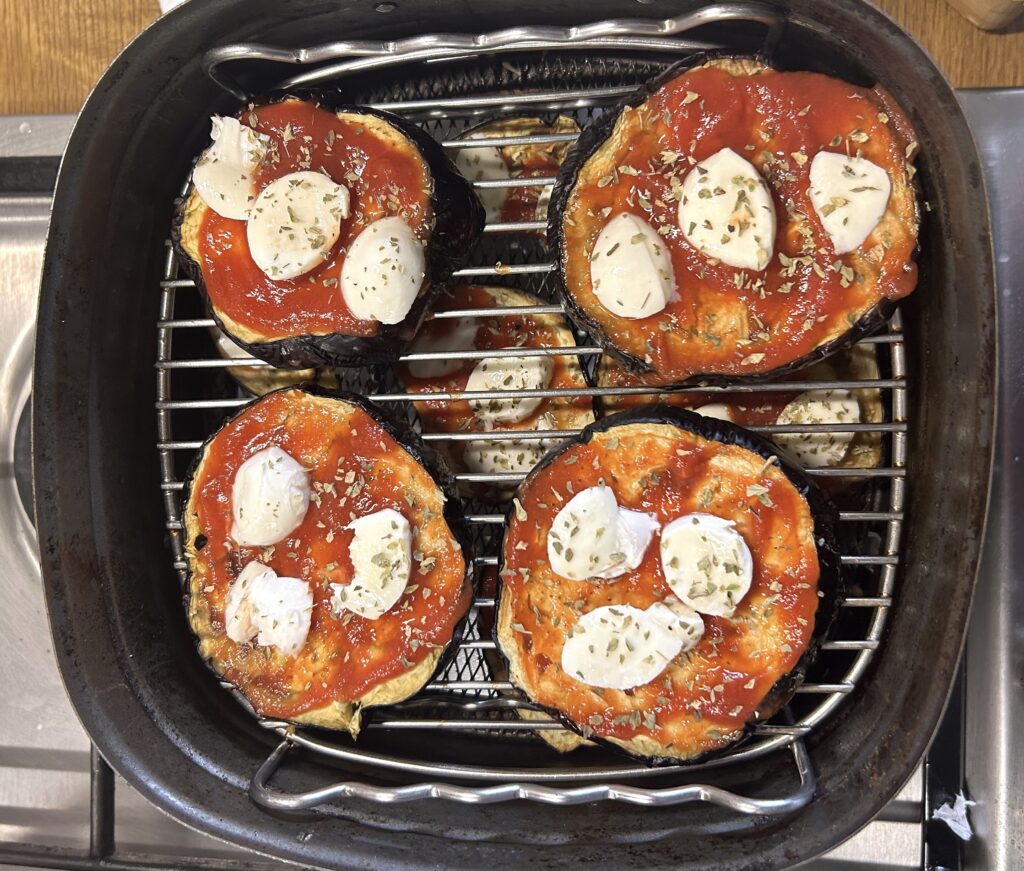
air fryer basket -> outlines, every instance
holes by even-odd
[[[683,867],[775,867],[815,855],[859,828],[898,789],[923,752],[945,701],[963,634],[982,528],[991,449],[994,319],[987,217],[976,154],[950,90],[919,49],[877,12],[849,4],[790,4],[782,28],[764,28],[776,13],[753,4],[726,4],[703,11],[709,25],[683,38],[745,52],[767,50],[776,64],[885,84],[909,111],[922,140],[921,180],[928,209],[922,235],[921,288],[877,344],[889,414],[890,454],[874,482],[875,510],[849,524],[872,520],[883,539],[877,552],[854,550],[847,562],[876,585],[853,604],[865,617],[831,644],[863,659],[852,680],[837,681],[826,669],[793,710],[799,718],[814,694],[836,699],[810,731],[779,720],[760,741],[785,747],[705,770],[640,777],[636,766],[599,754],[557,759],[538,742],[524,741],[504,699],[488,691],[481,631],[437,688],[463,701],[389,713],[390,728],[368,731],[354,748],[333,736],[302,734],[295,750],[226,694],[196,657],[160,532],[176,511],[176,488],[186,454],[238,400],[222,367],[192,362],[210,355],[198,296],[176,277],[165,243],[171,202],[205,133],[205,117],[235,103],[202,69],[204,52],[218,81],[251,94],[309,70],[238,59],[264,53],[244,41],[305,47],[335,34],[364,39],[453,31],[482,34],[513,23],[564,25],[646,13],[644,31],[696,5],[652,3],[527,6],[495,3],[456,12],[437,4],[345,10],[310,2],[282,11],[271,1],[184,7],[156,24],[125,51],[89,100],[70,144],[58,184],[41,300],[36,383],[36,480],[43,559],[55,643],[66,683],[80,714],[107,760],[153,800],[194,827],[308,865],[420,865],[441,854],[447,867],[602,861]],[[393,65],[372,56],[336,80],[354,99],[402,106],[440,139],[451,139],[481,111],[466,101],[481,94],[558,94],[553,111],[579,90],[581,119],[591,98],[644,79],[683,53],[595,43],[611,31],[597,26],[576,36],[593,41],[588,51],[478,53],[435,64]],[[478,279],[548,292],[541,251],[525,244],[510,254],[499,231],[488,236],[474,263]],[[557,802],[608,797],[658,804],[666,789],[678,798],[710,797],[693,784],[710,785],[712,799],[731,805],[635,808],[606,801],[550,810],[531,802],[508,802],[492,810],[428,800],[390,807],[367,799],[403,800],[438,793],[475,802],[525,795]],[[409,410],[388,372],[355,371],[349,386],[384,394],[398,413]],[[488,720],[471,731],[408,729],[410,720],[449,722],[482,707]],[[248,800],[247,790],[267,807],[319,807],[316,817],[272,817]],[[429,775],[377,765],[366,750],[418,763]],[[157,381],[153,390],[153,323],[160,320]],[[597,771],[606,773],[567,781],[565,770]],[[535,770],[522,784],[500,772]],[[495,529],[480,513],[481,542]],[[327,61],[285,52],[282,61]],[[455,761],[472,770],[443,772]],[[766,813],[793,811],[775,822]]]

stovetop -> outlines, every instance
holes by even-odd
[[[36,300],[52,185],[58,158],[74,121],[73,116],[0,117],[0,531],[0,837],[0,865],[47,867],[178,868],[185,862],[207,868],[267,868],[279,865],[191,831],[160,813],[110,772],[92,748],[65,695],[51,649],[31,518],[29,408]],[[975,600],[962,681],[927,761],[878,819],[827,856],[803,867],[817,871],[853,869],[957,868],[1003,871],[1024,867],[1024,800],[1014,793],[1024,766],[1024,753],[1014,739],[1024,719],[1017,667],[1024,645],[1024,579],[1015,577],[1024,539],[1014,536],[1015,509],[1024,499],[1024,471],[1013,438],[1024,430],[1024,407],[1014,402],[1024,384],[1024,294],[1018,277],[1024,269],[1024,150],[1024,90],[964,91],[960,96],[983,155],[994,220],[1001,324],[1001,422],[987,549]],[[931,819],[932,811],[963,787],[978,804],[972,809],[973,840],[964,848],[944,823]]]

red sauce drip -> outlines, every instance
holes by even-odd
[[[209,539],[196,558],[206,572],[199,594],[211,611],[213,627],[219,637],[212,658],[225,677],[238,685],[262,715],[289,718],[334,701],[353,701],[381,683],[404,672],[451,639],[454,626],[468,608],[472,592],[465,580],[465,560],[444,520],[440,495],[428,473],[364,411],[339,419],[334,408],[297,391],[271,393],[224,427],[209,444],[201,471],[192,488],[200,533]],[[309,471],[315,496],[301,525],[274,548],[242,547],[231,540],[231,492],[236,471],[247,458],[273,444],[288,452]],[[345,528],[353,519],[387,508],[401,512],[414,528],[412,573],[406,593],[394,608],[375,621],[345,611],[340,618],[332,612],[330,583],[350,583],[353,571],[347,550],[353,534]],[[304,649],[294,658],[251,644],[238,644],[223,635],[223,605],[229,586],[251,559],[265,563],[281,575],[309,580],[314,599],[311,627]],[[419,555],[436,558],[434,567],[426,573],[418,572]],[[409,504],[408,494],[432,493],[430,499]]]
[[[345,305],[341,290],[341,272],[347,248],[368,223],[396,214],[406,220],[420,239],[428,240],[432,219],[429,172],[417,150],[403,139],[401,148],[395,144],[396,133],[389,125],[390,141],[376,132],[384,122],[353,115],[340,117],[306,102],[293,100],[257,107],[243,114],[242,122],[272,139],[274,145],[257,178],[257,192],[284,175],[301,170],[323,171],[350,193],[350,216],[342,221],[340,237],[323,265],[292,280],[272,280],[255,264],[248,250],[245,221],[225,218],[207,208],[200,231],[201,266],[207,293],[215,308],[232,321],[267,339],[307,334],[376,335],[378,323],[356,319]]]
[[[882,90],[867,90],[820,74],[792,72],[735,77],[718,68],[690,70],[661,87],[643,105],[625,113],[619,124],[624,133],[602,156],[600,167],[592,156],[566,206],[566,275],[573,294],[616,342],[669,380],[680,382],[698,373],[764,373],[802,357],[823,343],[846,332],[859,317],[883,299],[899,299],[915,289],[916,206],[907,171],[912,131],[903,115]],[[778,226],[772,262],[760,274],[713,262],[687,241],[678,223],[678,189],[691,167],[727,146],[751,162],[765,178],[774,198]],[[634,213],[660,231],[670,251],[678,297],[657,315],[634,321],[614,317],[597,301],[589,278],[594,241],[607,220],[622,212]],[[859,250],[838,257],[812,205],[808,191],[811,160],[820,150],[861,155],[886,169],[894,185],[888,212]],[[784,259],[809,257],[789,267]]]
[[[503,545],[503,596],[509,595],[515,621],[530,634],[514,632],[533,698],[564,713],[599,736],[624,738],[647,734],[696,755],[720,745],[751,717],[775,682],[795,666],[811,638],[817,606],[818,565],[808,504],[776,466],[765,466],[765,459],[744,449],[707,440],[667,426],[654,435],[647,424],[643,434],[624,426],[598,435],[586,445],[575,445],[539,473],[519,498],[526,515],[513,518]],[[605,605],[627,604],[643,609],[671,594],[661,567],[657,534],[638,569],[613,581],[575,582],[556,576],[547,560],[547,534],[564,501],[602,480],[614,489],[620,505],[655,514],[662,524],[688,513],[703,512],[734,520],[755,561],[752,585],[732,618],[704,616],[705,634],[694,649],[676,659],[652,683],[626,691],[593,688],[564,673],[560,667],[562,645],[579,615]],[[750,484],[760,484],[768,491],[760,496],[746,493]]]

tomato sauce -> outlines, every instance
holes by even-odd
[[[401,148],[394,143],[396,132],[391,129],[391,142],[379,133],[383,120],[357,115],[337,115],[307,102],[291,100],[253,108],[242,115],[240,121],[272,139],[270,154],[257,173],[257,193],[283,175],[302,170],[323,171],[350,192],[350,216],[342,220],[340,236],[326,261],[310,272],[291,280],[272,280],[254,262],[248,248],[245,221],[222,217],[211,209],[205,209],[199,240],[202,275],[211,302],[217,311],[266,340],[298,335],[339,333],[356,336],[375,336],[379,324],[358,319],[347,309],[341,290],[341,271],[347,249],[367,224],[387,216],[401,216],[421,240],[428,241],[433,219],[430,197],[432,183],[428,168],[414,146],[403,138]]]
[[[190,507],[196,512],[199,532],[206,539],[191,568],[201,587],[192,590],[209,608],[214,636],[212,659],[219,672],[238,686],[263,716],[292,717],[335,701],[354,701],[382,682],[401,674],[450,641],[455,625],[468,609],[472,591],[466,579],[466,560],[444,519],[442,497],[431,477],[377,422],[362,410],[339,416],[337,402],[318,399],[296,389],[269,394],[228,424],[209,443],[199,475],[193,483]],[[270,548],[240,546],[231,539],[231,492],[236,471],[247,458],[272,444],[284,449],[309,471],[314,494],[303,522],[285,540]],[[308,641],[296,657],[288,657],[274,649],[233,642],[224,635],[223,608],[228,588],[247,563],[258,559],[280,575],[308,580],[315,599]],[[387,508],[401,512],[413,527],[413,566],[408,587],[397,605],[375,621],[350,612],[334,615],[329,584],[351,582],[353,571],[348,552],[353,533],[345,528],[353,519]]]
[[[751,718],[775,683],[795,666],[811,639],[817,607],[819,567],[809,506],[779,468],[746,449],[704,439],[671,425],[619,426],[571,448],[538,473],[520,497],[521,513],[516,511],[503,544],[502,596],[511,599],[513,632],[533,700],[566,713],[587,734],[624,739],[647,734],[686,758],[721,746]],[[672,594],[661,568],[657,535],[638,569],[612,581],[574,582],[555,575],[547,559],[547,535],[560,508],[571,496],[602,481],[613,489],[621,506],[655,514],[662,525],[687,513],[704,512],[733,520],[753,554],[753,583],[732,618],[704,616],[705,634],[694,648],[678,657],[652,683],[626,691],[594,688],[566,674],[560,667],[562,646],[579,616],[601,606],[625,604],[644,609]]]
[[[564,270],[569,291],[614,343],[670,381],[679,382],[703,373],[750,375],[766,372],[800,359],[821,345],[844,334],[864,314],[883,300],[905,297],[916,285],[917,208],[908,160],[916,148],[908,121],[885,91],[864,89],[814,72],[767,72],[761,75],[735,77],[721,69],[703,67],[683,74],[662,86],[641,105],[624,111],[612,136],[588,159],[568,200],[563,227],[565,235]],[[773,256],[765,271],[741,270],[708,258],[687,241],[677,221],[681,185],[692,166],[728,146],[757,167],[772,193],[778,221]],[[614,316],[597,301],[590,278],[591,255],[599,232],[609,219],[622,212],[634,213],[659,231],[670,252],[677,294],[659,314],[631,321]],[[811,159],[822,150],[867,158],[887,170],[893,186],[886,214],[858,250],[837,256],[808,195]]]

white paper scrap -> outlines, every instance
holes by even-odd
[[[961,791],[956,796],[953,803],[946,802],[934,811],[932,819],[944,821],[957,836],[964,841],[969,841],[973,834],[970,822],[968,818],[968,808],[975,806],[976,802],[966,799]]]

